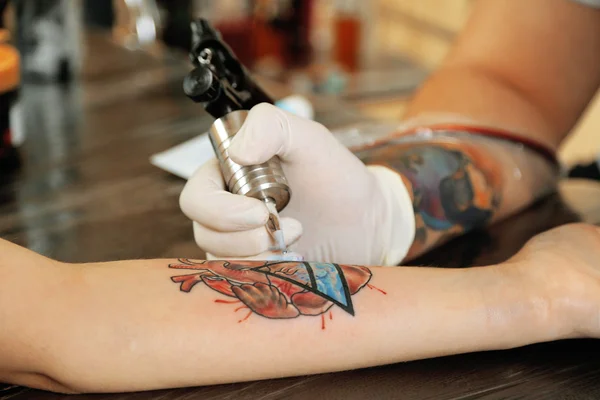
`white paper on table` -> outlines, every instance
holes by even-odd
[[[205,133],[169,149],[151,156],[150,161],[153,165],[186,180],[189,179],[198,168],[211,159],[215,158],[215,154],[207,134]]]

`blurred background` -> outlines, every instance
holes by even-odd
[[[84,42],[85,31],[103,32],[125,50],[145,52],[156,57],[171,56],[185,58],[190,45],[189,19],[200,16],[211,21],[244,64],[258,76],[274,84],[282,84],[293,93],[334,97],[352,105],[366,116],[386,120],[398,120],[412,94],[426,77],[441,61],[468,17],[472,0],[172,0],[18,0],[10,2],[0,0],[3,8],[3,24],[11,32],[23,56],[24,81],[68,80],[78,76],[91,52],[98,51]],[[570,164],[595,157],[600,151],[600,142],[596,133],[600,125],[600,99],[592,106],[562,150],[561,159]],[[46,21],[36,23],[36,15],[47,15]],[[100,73],[101,66],[94,61],[93,71]]]
[[[200,17],[208,19],[268,93],[276,99],[301,94],[314,108],[314,118],[333,130],[362,123],[362,130],[374,130],[375,135],[393,130],[417,88],[440,63],[469,15],[474,0],[22,0],[0,1],[0,236],[56,259],[69,262],[100,261],[110,259],[187,256],[200,258],[187,221],[177,203],[186,177],[205,156],[215,156],[204,134],[214,119],[184,94],[182,82],[190,70],[191,20]],[[583,164],[596,168],[588,175],[600,178],[594,161],[600,153],[600,99],[594,102],[559,155],[568,165]],[[343,140],[361,140],[358,130],[347,129]]]

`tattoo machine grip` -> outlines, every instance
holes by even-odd
[[[243,166],[236,163],[229,157],[228,150],[232,140],[242,126],[251,108],[262,102],[273,103],[273,101],[252,78],[250,74],[223,40],[219,32],[203,19],[192,21],[192,46],[190,58],[195,67],[186,77],[183,84],[186,95],[195,102],[203,104],[206,111],[216,119],[209,130],[208,134],[219,163],[228,190],[232,193],[256,198],[265,202],[271,214],[275,216],[268,225],[271,232],[279,231],[279,221],[276,213],[284,209],[290,201],[291,191],[277,156],[260,165]]]
[[[248,110],[235,110],[215,120],[208,132],[209,138],[217,157],[227,188],[231,193],[256,198],[265,202],[273,202],[278,212],[284,209],[290,201],[291,193],[287,180],[281,166],[279,158],[275,156],[266,162],[259,165],[243,166],[234,162],[229,156],[228,149],[233,139],[248,116]]]

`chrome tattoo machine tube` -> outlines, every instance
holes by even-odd
[[[267,228],[277,244],[278,250],[285,251],[285,243],[280,225],[278,213],[286,207],[291,197],[291,191],[277,155],[264,163],[256,165],[244,166],[236,163],[229,157],[228,149],[233,139],[243,124],[248,114],[248,110],[236,110],[228,113],[222,117],[215,120],[208,132],[209,137],[219,163],[227,189],[232,193],[252,197],[265,202],[270,214]]]
[[[204,18],[191,22],[192,40],[192,48],[190,52],[190,59],[195,67],[186,77],[183,83],[184,92],[194,102],[202,104],[204,108],[215,120],[209,130],[208,134],[219,163],[227,188],[231,193],[255,198],[264,202],[270,212],[266,228],[277,244],[276,250],[287,252],[278,213],[285,208],[290,200],[291,192],[278,157],[274,157],[266,162],[258,165],[243,166],[236,163],[229,157],[228,148],[246,119],[250,109],[261,102],[273,103],[271,97],[256,84],[249,73],[222,39],[221,35]]]

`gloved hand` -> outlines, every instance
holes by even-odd
[[[242,165],[262,163],[278,155],[292,192],[291,201],[280,215],[286,242],[290,249],[302,255],[306,260],[366,265],[396,265],[404,258],[414,238],[414,216],[410,197],[399,175],[384,167],[367,167],[345,147],[321,124],[294,115],[268,104],[260,104],[251,110],[243,126],[232,141],[228,152],[232,160]],[[271,256],[270,249],[274,244],[265,227],[268,216],[267,208],[261,201],[227,192],[216,160],[212,160],[200,168],[188,182],[179,198],[182,211],[193,221],[196,243],[208,253],[209,258],[244,258],[265,259]]]

